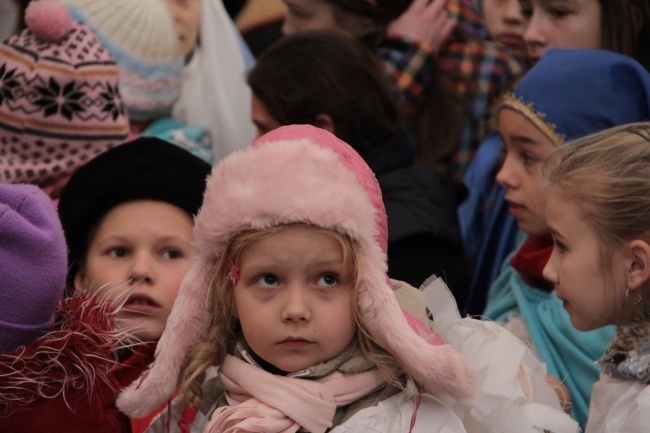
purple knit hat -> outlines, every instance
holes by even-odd
[[[54,323],[53,313],[62,295],[66,280],[67,262],[67,251],[63,231],[55,209],[49,197],[38,187],[31,185],[22,185],[0,184],[0,354],[6,353],[19,346],[27,344],[49,331]]]
[[[130,128],[117,87],[119,71],[114,59],[102,45],[90,28],[72,20],[66,8],[57,2],[49,0],[41,0],[29,4],[25,17],[29,28],[0,44],[0,183],[32,183],[47,187],[64,178],[81,165],[103,151],[126,140]]]

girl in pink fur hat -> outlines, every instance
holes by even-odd
[[[309,126],[291,126],[278,129],[257,140],[252,147],[227,158],[212,171],[194,233],[199,253],[182,286],[160,342],[154,365],[147,375],[120,396],[121,409],[134,415],[145,414],[169,398],[179,386],[182,395],[181,424],[193,424],[197,431],[256,431],[256,424],[271,432],[306,430],[320,433],[339,425],[385,425],[393,408],[400,407],[394,425],[407,427],[417,414],[416,426],[439,426],[439,431],[465,432],[461,422],[447,407],[428,395],[417,398],[419,384],[434,392],[449,393],[457,397],[470,397],[473,390],[473,371],[455,349],[438,341],[433,345],[413,331],[399,306],[386,273],[386,217],[377,180],[358,153],[327,131]],[[220,367],[217,377],[204,381],[212,366]]]
[[[217,432],[439,432],[452,433],[497,431],[514,416],[494,397],[488,412],[503,415],[497,428],[482,427],[466,430],[466,412],[457,406],[466,403],[476,412],[487,409],[466,402],[475,402],[475,372],[461,352],[430,331],[425,313],[422,319],[402,309],[395,290],[401,283],[386,278],[387,220],[378,182],[366,163],[351,147],[327,131],[308,125],[283,126],[259,138],[250,148],[229,155],[213,169],[193,230],[198,254],[182,284],[159,345],[153,367],[119,396],[118,408],[135,417],[147,414],[180,390],[180,394],[154,423],[148,431]],[[533,432],[542,430],[522,429],[509,431]],[[468,351],[482,351],[476,345]]]

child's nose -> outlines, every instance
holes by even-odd
[[[553,263],[553,255],[552,253],[551,257],[545,266],[543,270],[543,277],[554,285],[556,285],[557,281],[557,272]]]
[[[505,21],[512,24],[518,25],[523,23],[523,17],[519,3],[517,0],[510,0],[505,7],[504,16]]]
[[[130,280],[134,282],[142,282],[153,283],[155,280],[155,276],[154,261],[150,254],[144,253],[136,253],[133,258],[130,271]]]
[[[517,186],[516,176],[514,171],[512,165],[511,157],[507,156],[506,157],[501,167],[496,176],[496,179],[499,184],[507,188],[513,188]]]
[[[546,40],[543,22],[542,21],[538,14],[533,13],[525,28],[524,32],[523,37],[526,43],[532,47],[538,47],[546,45]]]
[[[304,288],[294,285],[287,288],[285,292],[282,314],[282,320],[286,322],[308,322],[311,318],[311,311],[307,295]]]

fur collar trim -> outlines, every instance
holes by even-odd
[[[26,346],[19,347],[9,353],[0,356],[0,414],[10,412],[15,407],[28,404],[38,399],[66,398],[66,393],[87,389],[89,396],[97,381],[113,387],[109,374],[117,362],[117,350],[120,332],[113,330],[114,310],[109,301],[99,301],[94,297],[76,297],[71,299],[61,301],[55,313],[55,324],[50,332]]]

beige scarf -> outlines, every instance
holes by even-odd
[[[331,425],[337,406],[345,406],[374,391],[387,382],[376,369],[354,374],[346,374],[335,372],[316,380],[303,379],[280,376],[269,373],[232,356],[228,356],[219,370],[219,377],[225,391],[229,406],[218,408],[213,414],[204,431],[210,433],[262,432],[267,433],[293,433],[302,427],[308,431],[316,433],[324,433]]]

